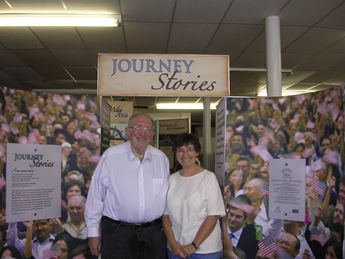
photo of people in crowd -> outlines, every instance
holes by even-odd
[[[232,242],[233,247],[242,251],[236,254],[244,255],[248,258],[255,258],[257,253],[253,251],[254,246],[259,251],[258,256],[263,258],[275,250],[279,258],[344,258],[342,257],[324,257],[329,253],[340,255],[342,250],[344,235],[345,196],[344,157],[344,115],[343,104],[344,88],[334,88],[318,92],[286,97],[266,98],[226,98],[227,111],[226,118],[226,165],[224,189],[225,202],[228,207],[227,223],[228,227],[227,233]],[[270,218],[268,211],[269,177],[269,164],[271,159],[306,159],[306,216],[303,222],[290,221]],[[288,243],[291,249],[287,249]]]
[[[87,250],[87,231],[84,216],[85,203],[92,175],[100,157],[100,133],[99,106],[95,96],[50,94],[19,90],[2,87],[0,91],[0,173],[1,202],[0,221],[0,251],[11,251],[11,258],[18,253],[23,258],[66,258],[71,258],[75,254],[90,254]],[[6,224],[5,196],[6,174],[6,143],[37,144],[52,144],[61,146],[62,159],[61,170],[61,218],[56,218],[25,222],[12,223]],[[33,250],[25,249],[31,246]]]
[[[219,184],[222,188],[226,214],[221,220],[223,248],[223,258],[343,258],[345,202],[344,147],[344,112],[345,90],[342,86],[318,92],[286,97],[264,98],[226,98],[226,121],[225,182]],[[0,93],[0,253],[15,258],[93,258],[87,244],[87,230],[84,217],[85,205],[92,176],[100,157],[100,132],[99,107],[96,96],[39,93],[2,87]],[[61,217],[12,223],[6,224],[6,143],[37,144],[52,144],[61,146]],[[306,191],[305,195],[306,213],[304,221],[295,221],[270,218],[268,213],[269,175],[270,160],[283,158],[296,159],[306,159]]]

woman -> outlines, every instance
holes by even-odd
[[[229,187],[231,194],[232,197],[236,197],[244,193],[243,188],[244,182],[243,175],[243,171],[242,171],[238,169],[231,169],[229,175]]]
[[[68,259],[69,257],[69,245],[67,245],[71,242],[71,238],[69,235],[65,234],[59,234],[55,239],[50,249],[44,252],[44,258],[42,259]]]
[[[218,183],[214,174],[198,165],[197,161],[200,154],[201,147],[197,138],[190,134],[184,134],[176,138],[174,149],[175,156],[182,169],[169,177],[169,188],[167,196],[167,206],[163,216],[163,226],[168,242],[168,255],[169,259],[185,258],[198,258],[216,259],[221,258],[222,252],[221,230],[218,220],[220,217],[225,215],[225,211],[221,192]]]
[[[334,259],[343,258],[342,251],[342,245],[341,243],[334,240],[334,241],[332,240],[325,249],[326,250],[325,257],[323,258],[328,259]]]
[[[13,246],[5,246],[2,250],[0,254],[0,258],[2,259],[3,258],[7,258],[22,259],[22,256],[21,256],[19,251]]]

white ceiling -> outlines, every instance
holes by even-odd
[[[36,11],[61,12],[89,11],[113,13],[122,15],[122,25],[116,28],[87,28],[5,27],[0,28],[0,86],[6,86],[25,89],[43,88],[52,89],[96,89],[97,65],[97,52],[142,53],[205,53],[230,55],[230,68],[265,68],[265,16],[276,15],[280,17],[281,29],[282,69],[293,69],[293,74],[283,74],[282,79],[283,89],[296,90],[319,90],[338,85],[345,85],[345,1],[339,0],[158,0],[0,0],[0,13]],[[265,72],[247,72],[231,71],[231,96],[256,96],[260,88],[266,88]],[[141,98],[135,98],[137,106],[146,105],[140,103]],[[157,97],[149,99],[157,102]]]

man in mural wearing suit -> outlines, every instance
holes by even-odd
[[[232,199],[229,203],[229,210],[227,215],[228,231],[228,235],[232,243],[233,247],[235,247],[234,252],[239,255],[239,249],[244,253],[247,259],[254,259],[256,255],[258,248],[258,242],[256,238],[256,231],[253,223],[249,216],[253,212],[254,208],[251,204],[249,197],[245,195],[240,195]]]

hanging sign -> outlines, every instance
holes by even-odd
[[[128,121],[133,112],[133,107],[134,109],[133,102],[134,101],[113,101],[109,100],[107,101],[111,107],[110,116],[110,123],[121,123],[128,124]]]
[[[223,55],[197,55],[175,54],[133,54],[111,53],[98,53],[98,72],[97,89],[98,95],[107,96],[186,96],[213,97],[230,96],[229,61],[229,56]]]

